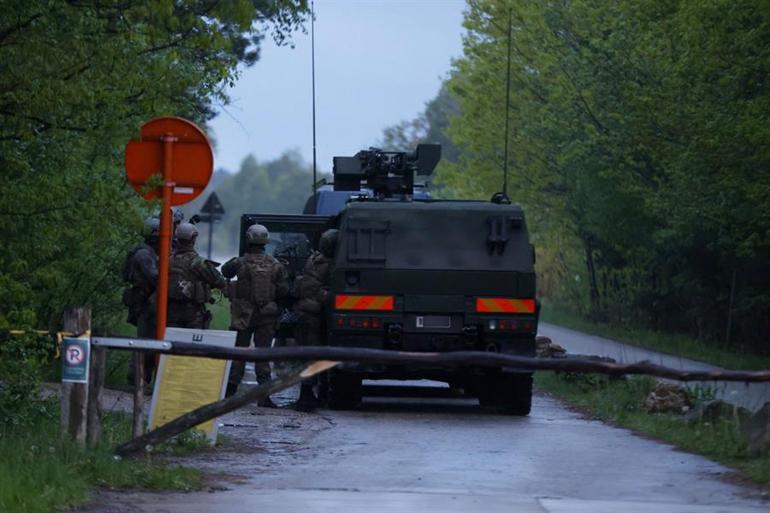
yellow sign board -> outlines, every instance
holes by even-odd
[[[182,356],[161,355],[153,393],[150,415],[150,429],[154,429],[174,419],[199,407],[222,399],[225,394],[230,367],[230,361],[224,360]],[[186,329],[182,328],[166,328],[166,340],[180,342],[199,343],[224,347],[234,347],[236,333],[231,331]],[[196,426],[196,429],[204,432],[213,444],[216,440],[217,430],[217,418]]]

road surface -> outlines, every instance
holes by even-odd
[[[322,410],[315,414],[249,407],[224,417],[221,432],[229,438],[228,446],[179,463],[196,466],[216,475],[219,482],[206,491],[186,494],[172,493],[101,492],[83,513],[252,513],[264,510],[271,513],[318,512],[435,512],[482,511],[486,512],[595,513],[742,513],[770,511],[770,495],[732,484],[729,470],[702,457],[683,453],[670,446],[582,417],[552,397],[536,395],[531,416],[524,418],[499,416],[482,410],[470,399],[447,398],[446,389],[430,392],[441,397],[367,398],[361,411],[341,412]],[[284,405],[292,398],[285,396],[276,399]]]

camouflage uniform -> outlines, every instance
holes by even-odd
[[[145,242],[132,249],[127,258],[124,274],[130,285],[124,292],[124,303],[128,308],[128,322],[137,326],[137,338],[155,338],[155,302],[154,295],[158,278],[158,257],[154,248]]]
[[[323,345],[324,341],[322,334],[322,312],[328,290],[328,286],[330,281],[333,262],[332,258],[315,251],[306,262],[302,275],[295,280],[293,294],[297,300],[294,305],[294,310],[299,316],[299,322],[296,337],[299,344],[305,346]]]
[[[236,347],[249,347],[253,337],[255,347],[268,348],[275,334],[279,309],[276,301],[288,295],[289,289],[286,271],[282,263],[264,252],[264,245],[251,245],[244,256],[233,258],[222,266],[223,275],[229,279],[237,277],[237,281],[229,283],[228,294],[231,305],[231,330],[237,330]],[[233,361],[229,378],[228,395],[235,392],[243,377],[245,364],[243,361]],[[256,363],[255,368],[258,382],[263,383],[270,380],[270,369],[267,363],[262,364]]]
[[[307,261],[303,270],[303,274],[294,281],[293,290],[293,295],[296,299],[294,306],[294,312],[299,316],[295,334],[298,344],[304,346],[316,346],[325,344],[324,329],[324,307],[326,303],[333,265],[338,233],[337,230],[327,230],[321,237],[321,251],[313,253]],[[302,383],[299,398],[296,404],[297,409],[304,411],[311,411],[318,402],[313,392],[313,388],[318,380],[312,378]]]
[[[124,278],[130,285],[123,291],[123,304],[128,307],[128,322],[136,326],[138,338],[154,339],[156,324],[156,298],[155,294],[158,278],[158,256],[152,244],[156,242],[152,237],[148,237],[146,241],[133,248],[127,256],[124,268]],[[155,352],[145,352],[144,376],[147,383],[151,381],[155,366]],[[128,376],[129,383],[134,383],[134,361],[131,357]]]
[[[175,254],[170,257],[169,269],[168,326],[187,328],[207,329],[212,316],[205,306],[211,299],[211,288],[224,288],[226,284],[224,277],[212,264],[198,255],[191,243],[180,240]]]

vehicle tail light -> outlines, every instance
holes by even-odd
[[[534,320],[530,319],[488,319],[486,322],[488,331],[528,333],[533,333],[535,325]]]
[[[381,319],[377,318],[356,316],[336,315],[333,320],[334,324],[337,328],[348,328],[368,330],[378,330],[383,328],[383,323]]]

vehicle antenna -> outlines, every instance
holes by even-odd
[[[511,61],[511,30],[512,24],[511,15],[511,10],[509,7],[508,14],[508,27],[507,50],[507,66],[506,89],[505,129],[504,134],[505,139],[504,146],[504,160],[503,164],[504,170],[503,193],[507,198],[507,181],[509,164],[508,159],[509,133],[510,103],[511,71],[510,73]]]
[[[313,164],[312,188],[314,195],[316,191],[317,173],[316,142],[316,105],[315,82],[315,57],[314,34],[314,1],[311,0],[311,56],[312,108],[312,112]]]

